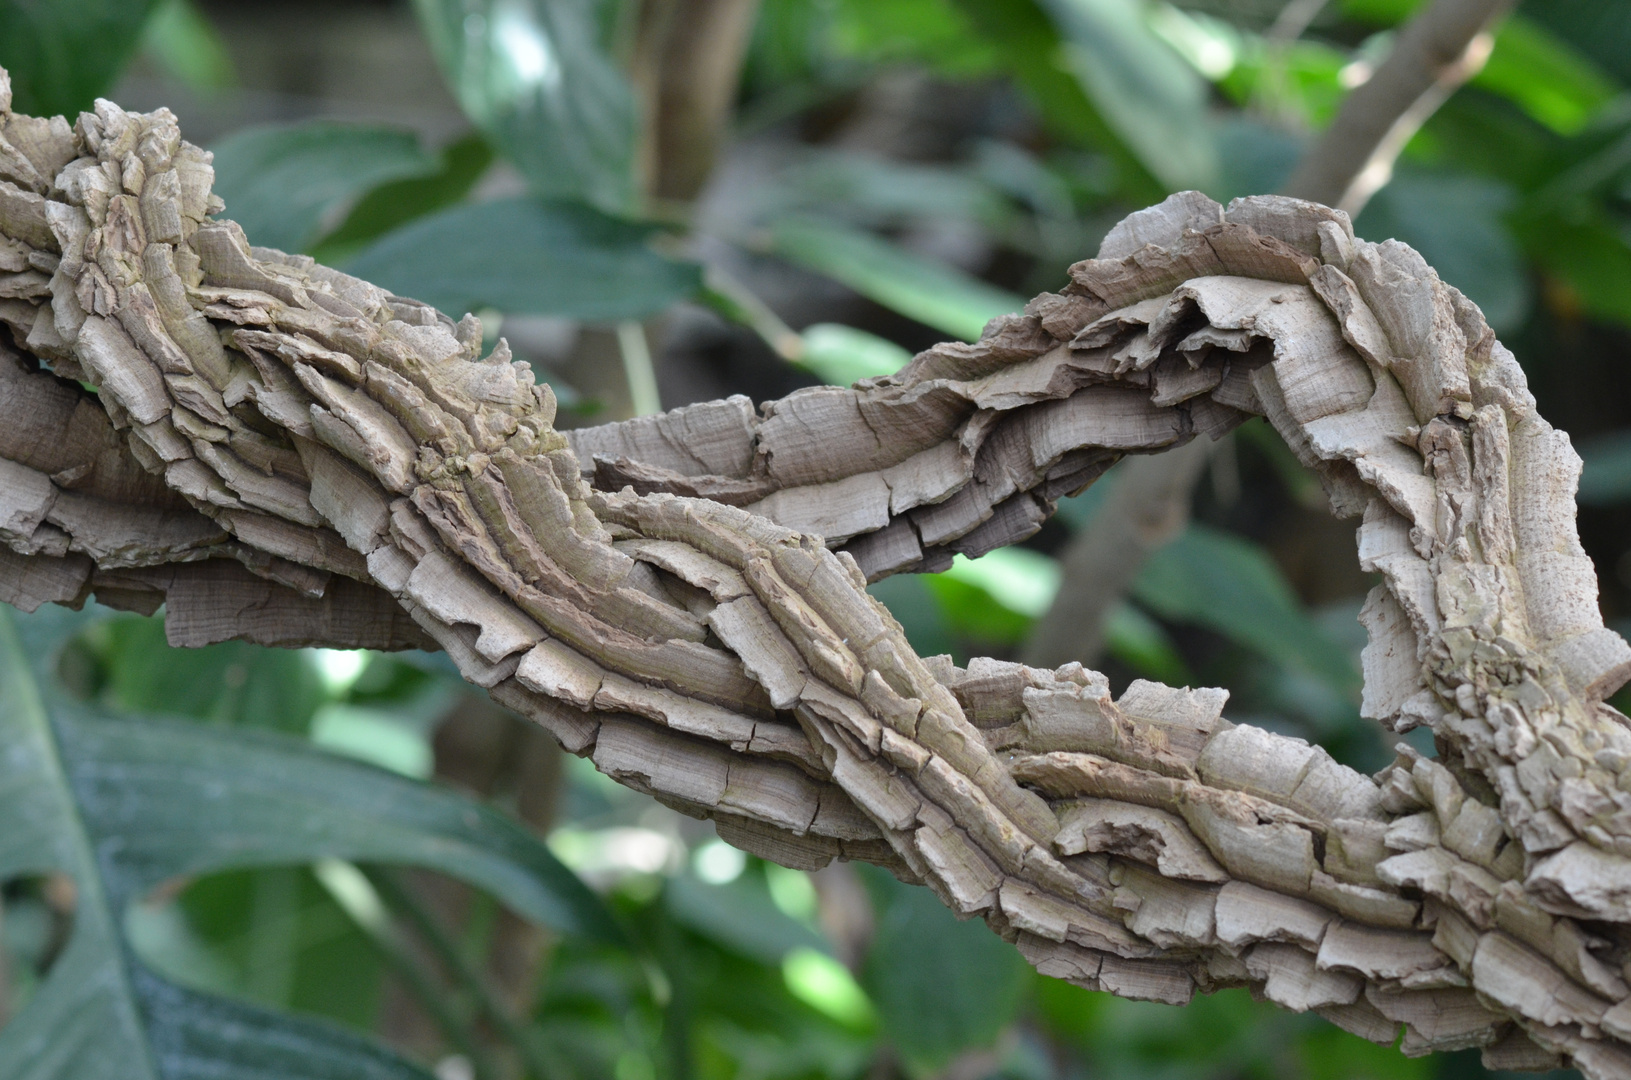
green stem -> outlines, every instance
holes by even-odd
[[[470,1061],[474,1075],[480,1080],[497,1080],[499,1073],[485,1052],[472,1025],[449,1005],[445,991],[410,954],[397,927],[391,919],[371,881],[352,864],[334,860],[324,860],[314,867],[315,876],[336,903],[358,927],[377,952],[402,980],[407,989],[452,1045]]]
[[[618,323],[616,331],[633,409],[636,416],[654,415],[662,411],[653,362],[643,325],[638,321],[630,320]]]
[[[471,992],[478,1005],[506,1040],[511,1043],[521,1057],[528,1075],[540,1080],[566,1073],[558,1063],[550,1060],[538,1043],[503,1003],[433,912],[403,884],[395,872],[371,867],[365,873],[389,906],[403,915],[450,973]]]

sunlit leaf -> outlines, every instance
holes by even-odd
[[[417,220],[380,238],[344,266],[347,271],[402,295],[413,296],[456,316],[489,307],[516,314],[543,314],[610,321],[643,317],[697,292],[702,285],[698,266],[663,256],[652,249],[653,227],[612,218],[584,206],[517,197],[476,204],[460,204]]]
[[[1200,625],[1267,658],[1298,668],[1348,692],[1358,687],[1360,677],[1349,655],[1314,624],[1265,550],[1247,539],[1194,523],[1174,541],[1152,553],[1134,583],[1134,595],[1138,601],[1170,621]]]
[[[451,89],[465,111],[520,169],[535,194],[549,198],[577,198],[614,212],[630,209],[634,195],[633,173],[635,114],[632,92],[624,76],[601,45],[599,7],[593,0],[415,0],[415,9]]]
[[[862,966],[861,983],[876,1007],[886,1036],[914,1069],[933,1073],[965,1049],[990,1046],[1016,1016],[1031,978],[1029,966],[1016,950],[978,921],[959,921],[929,889],[901,884],[885,871],[859,866],[876,910],[876,931]]]
[[[806,328],[802,333],[803,353],[797,363],[832,385],[848,386],[861,379],[893,374],[911,360],[911,354],[895,343],[856,328],[834,323],[819,323]]]
[[[962,555],[955,556],[951,567],[942,573],[941,578],[959,581],[980,588],[1008,610],[1033,619],[1043,616],[1051,606],[1060,584],[1061,574],[1058,562],[1050,556],[1024,548],[1010,547],[993,551],[978,559],[970,559]]]
[[[386,181],[433,172],[437,162],[423,150],[415,133],[403,129],[328,121],[311,121],[298,124],[258,127],[236,132],[214,145],[215,191],[226,204],[225,215],[241,224],[252,244],[289,251],[303,251],[336,223],[335,217],[360,195]]]
[[[789,218],[776,224],[771,231],[772,250],[790,261],[837,280],[882,305],[943,332],[972,341],[978,338],[985,324],[996,316],[1021,310],[1026,299],[983,282],[955,268],[914,254],[873,235],[833,222]]]
[[[10,71],[16,111],[38,116],[65,114],[71,122],[80,111],[90,109],[95,98],[108,92],[142,41],[141,29],[157,0],[53,0],[43,3],[32,0],[0,0],[0,66]]]

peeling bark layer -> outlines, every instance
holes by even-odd
[[[1216,202],[1187,192],[1123,221],[1062,289],[991,325],[979,343],[931,348],[894,377],[800,392],[758,409],[740,398],[586,431],[555,432],[553,398],[505,348],[480,356],[481,329],[299,257],[252,247],[210,194],[209,155],[183,142],[169,112],[133,116],[104,101],[74,125],[13,114],[0,76],[0,315],[21,351],[0,355],[0,597],[25,609],[87,597],[148,612],[165,600],[171,640],[444,647],[466,677],[619,780],[717,825],[726,840],[792,867],[863,858],[931,888],[960,915],[982,917],[1045,973],[1127,996],[1170,1001],[1237,984],[1386,1044],[1403,1032],[1406,1053],[1480,1045],[1492,1067],[1543,1068],[1568,1059],[1593,1077],[1631,1076],[1631,731],[1602,700],[1631,673],[1631,647],[1601,626],[1593,570],[1574,534],[1575,454],[1536,412],[1520,370],[1475,309],[1405,245],[1357,241],[1344,214],[1282,197]],[[1383,576],[1366,605],[1365,712],[1393,730],[1431,726],[1442,760],[1406,750],[1375,779],[1342,767],[1317,747],[1224,719],[1226,692],[1137,682],[1117,699],[1096,672],[917,656],[866,580],[1018,541],[1119,457],[1216,436],[1261,413],[1326,483],[1338,514],[1359,516],[1363,565]]]

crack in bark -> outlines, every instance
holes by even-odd
[[[149,612],[165,600],[170,640],[444,647],[466,677],[614,777],[688,814],[713,817],[726,840],[793,867],[859,857],[928,886],[960,914],[982,917],[1046,973],[1120,994],[1169,1001],[1234,984],[1386,1044],[1403,1028],[1406,1053],[1479,1045],[1493,1067],[1545,1067],[1566,1058],[1592,1076],[1630,1076],[1631,731],[1601,699],[1631,674],[1631,647],[1601,626],[1592,567],[1575,538],[1573,493],[1580,460],[1536,412],[1519,367],[1468,303],[1405,245],[1357,241],[1344,213],[1277,196],[1217,203],[1188,192],[1124,220],[1064,288],[991,325],[978,343],[935,346],[893,377],[800,392],[758,410],[739,398],[566,435],[553,430],[554,399],[502,345],[483,359],[480,328],[299,257],[252,247],[210,194],[209,155],[183,142],[169,112],[131,115],[104,101],[73,126],[13,114],[1,77],[0,237],[27,268],[0,272],[0,316],[24,351],[0,360],[0,597],[23,608],[87,597]],[[918,657],[866,581],[1017,541],[1118,458],[1221,434],[1261,412],[1327,484],[1337,513],[1360,517],[1361,560],[1384,577],[1366,605],[1365,712],[1396,731],[1429,724],[1443,760],[1408,750],[1374,779],[1352,772],[1315,747],[1222,718],[1227,693],[1137,682],[1117,699],[1094,671]],[[770,489],[744,507],[697,496]],[[605,491],[592,481],[632,474],[639,483]]]

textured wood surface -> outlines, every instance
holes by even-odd
[[[761,405],[735,398],[587,431],[556,432],[553,398],[503,346],[483,358],[480,328],[299,257],[252,247],[210,193],[210,156],[182,141],[171,114],[130,115],[105,101],[70,125],[13,114],[0,76],[0,316],[16,346],[0,349],[0,597],[24,609],[86,599],[166,614],[171,641],[445,648],[464,675],[618,780],[716,825],[728,841],[793,867],[862,858],[929,887],[960,915],[981,917],[1047,974],[1127,996],[1167,1001],[1237,985],[1385,1044],[1403,1034],[1407,1054],[1479,1045],[1492,1067],[1543,1069],[1566,1059],[1594,1077],[1631,1077],[1631,731],[1603,699],[1631,674],[1631,647],[1600,624],[1593,569],[1574,532],[1575,453],[1536,412],[1519,367],[1470,304],[1405,245],[1356,240],[1344,214],[1278,196],[1219,204],[1187,192],[1124,220],[1063,288],[992,324],[978,343],[935,346],[896,375]],[[1430,726],[1443,760],[1406,749],[1376,778],[1340,766],[1319,748],[1225,719],[1226,692],[1137,682],[1117,698],[1097,672],[917,656],[866,581],[1018,541],[1120,457],[1220,436],[1252,414],[1265,415],[1359,526],[1362,565],[1382,576],[1365,607],[1365,713],[1394,731]]]

